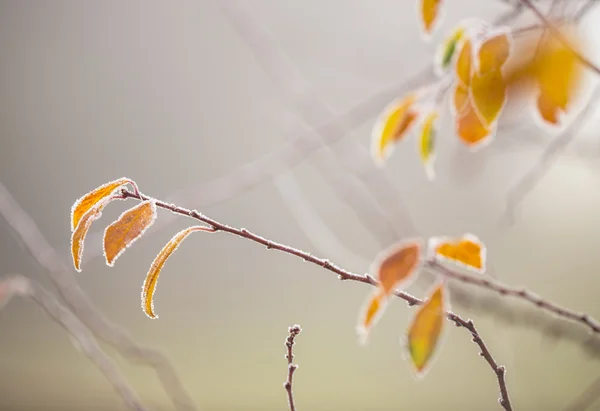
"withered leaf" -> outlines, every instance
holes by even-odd
[[[185,229],[176,234],[163,248],[156,257],[151,266],[148,272],[142,288],[141,298],[142,300],[142,308],[143,310],[149,318],[154,319],[158,318],[154,310],[153,296],[155,292],[158,279],[162,269],[166,261],[173,253],[187,236],[196,231],[201,231],[214,232],[212,228],[204,226],[193,226]]]
[[[420,262],[421,246],[421,242],[414,240],[412,241],[402,242],[393,246],[379,254],[376,259],[371,270],[379,281],[382,289],[385,295],[389,295],[400,283],[411,277],[418,267]]]
[[[155,221],[157,214],[155,201],[147,200],[122,213],[119,218],[105,229],[103,241],[104,243],[104,252],[107,264],[112,267],[117,258],[134,242],[143,235],[143,234]]]

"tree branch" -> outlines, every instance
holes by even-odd
[[[144,201],[149,200],[154,201],[157,207],[165,209],[177,214],[189,217],[204,223],[211,227],[216,232],[225,232],[260,244],[269,249],[277,250],[297,257],[337,274],[339,279],[359,282],[378,287],[379,282],[369,274],[362,275],[351,272],[340,267],[326,259],[320,258],[296,248],[272,241],[251,232],[244,228],[235,228],[208,217],[195,210],[191,210],[140,194],[135,193],[123,188],[120,193],[123,199],[131,198]],[[508,394],[504,374],[504,368],[497,365],[476,329],[471,320],[466,320],[451,311],[446,311],[446,318],[454,323],[464,327],[472,334],[473,340],[480,348],[482,355],[496,374],[501,394],[500,403],[506,411],[513,411]],[[424,301],[404,291],[396,290],[393,294],[406,301],[409,306],[423,305]]]
[[[70,334],[78,344],[78,348],[96,365],[124,400],[129,409],[136,411],[143,411],[148,410],[142,404],[138,396],[114,363],[100,347],[93,335],[70,310],[65,307],[48,291],[41,284],[20,275],[4,280],[14,283],[18,282],[17,294],[32,301]]]
[[[284,382],[284,387],[287,393],[290,411],[296,411],[295,404],[293,394],[293,375],[299,365],[293,363],[293,346],[295,342],[295,339],[302,330],[298,324],[288,328],[288,336],[286,339],[285,344],[287,348],[287,353],[285,357],[288,363],[288,368],[287,379],[285,383]]]

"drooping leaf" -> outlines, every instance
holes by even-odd
[[[459,138],[462,142],[472,149],[475,149],[483,146],[488,143],[492,135],[492,129],[484,125],[477,112],[471,99],[469,98],[465,107],[462,112],[458,115],[455,121],[456,125],[456,131]]]
[[[420,17],[424,33],[428,37],[433,31],[439,19],[443,0],[419,0],[419,7]]]
[[[154,223],[157,215],[155,201],[147,200],[122,213],[119,218],[105,229],[103,241],[104,243],[104,252],[107,264],[112,267],[116,259]]]
[[[383,314],[387,304],[387,296],[379,289],[369,296],[364,306],[361,310],[359,317],[359,322],[357,326],[357,331],[360,343],[366,343],[370,330],[374,327]]]
[[[430,239],[429,244],[429,251],[436,258],[441,258],[469,269],[478,273],[484,273],[486,269],[486,264],[487,252],[483,243],[473,234],[467,233],[458,239],[454,239],[446,237],[435,237]]]
[[[409,279],[419,266],[421,250],[421,245],[420,241],[407,241],[396,244],[379,254],[375,260],[371,269],[380,283],[380,286],[385,295],[389,295],[399,284]]]
[[[459,52],[455,67],[456,75],[458,80],[465,86],[469,87],[473,70],[473,52],[471,40],[467,38],[462,42],[462,46]]]
[[[389,155],[394,144],[398,142],[410,129],[413,125],[417,117],[417,113],[413,108],[416,99],[415,95],[411,93],[401,100],[395,101],[386,107],[376,122],[372,132],[372,152],[374,160],[377,164],[381,165]]]
[[[482,42],[477,53],[477,71],[480,73],[487,73],[491,71],[499,71],[507,61],[510,55],[512,47],[512,43],[509,29],[499,29],[487,34],[486,38]]]
[[[499,69],[474,74],[471,81],[471,94],[474,107],[479,115],[484,125],[488,128],[496,121],[501,113],[506,101],[507,93],[507,88],[502,75],[502,73]]]
[[[85,238],[93,222],[100,218],[103,210],[108,203],[116,198],[112,196],[108,197],[105,196],[98,201],[90,208],[87,211],[78,221],[77,225],[71,236],[71,249],[74,266],[77,272],[81,272],[81,263],[84,247]]]
[[[193,226],[185,229],[176,234],[163,248],[155,258],[148,272],[142,288],[142,307],[147,316],[152,319],[158,318],[154,310],[153,298],[156,288],[158,279],[162,269],[167,260],[179,246],[184,239],[192,233],[196,231],[202,231],[213,232],[211,228],[204,226]]]
[[[111,195],[116,190],[127,184],[135,184],[133,181],[127,178],[121,178],[100,186],[78,199],[73,205],[71,211],[71,231],[75,230],[79,222],[86,212],[92,208],[96,204],[103,199]]]
[[[435,148],[436,132],[435,123],[440,115],[435,111],[433,111],[427,115],[424,120],[421,127],[418,147],[420,159],[423,164],[427,175],[431,181],[435,178],[434,166],[435,158]]]
[[[408,348],[411,360],[418,377],[423,377],[431,364],[433,356],[439,343],[444,322],[445,308],[445,289],[442,284],[438,284],[423,305],[419,306],[414,316],[408,331]]]

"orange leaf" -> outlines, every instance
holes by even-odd
[[[75,269],[79,272],[81,272],[81,263],[83,252],[85,238],[93,222],[99,219],[105,206],[111,201],[115,199],[115,197],[103,197],[90,208],[87,211],[78,221],[78,225],[73,232],[71,238],[71,251]]]
[[[458,136],[464,144],[474,149],[482,146],[488,142],[492,134],[492,130],[484,125],[478,115],[475,109],[471,99],[469,99],[465,109],[461,112],[456,120],[456,129]]]
[[[153,298],[160,273],[166,261],[178,247],[185,238],[193,232],[198,231],[205,231],[210,232],[214,231],[210,227],[202,226],[192,226],[177,233],[163,248],[155,258],[148,272],[142,288],[142,307],[147,316],[153,319],[159,318],[154,311],[154,307]]]
[[[547,99],[544,95],[540,94],[536,101],[536,105],[538,112],[543,120],[553,125],[557,125],[561,122],[559,117],[562,111],[560,108]]]
[[[71,231],[75,230],[79,222],[87,211],[94,207],[98,202],[112,194],[117,189],[127,184],[136,185],[133,181],[127,178],[121,178],[116,180],[115,180],[98,187],[92,191],[83,196],[74,203],[71,210]]]
[[[424,32],[427,36],[431,34],[438,19],[441,11],[440,9],[442,0],[420,0],[420,17],[423,27]]]
[[[476,272],[481,273],[485,272],[487,254],[486,249],[482,242],[475,236],[471,234],[465,234],[460,239],[456,240],[443,237],[435,237],[430,239],[429,244],[429,251],[436,257],[440,257],[462,266]]]
[[[376,122],[372,132],[372,153],[376,163],[382,164],[389,155],[391,151],[391,146],[402,138],[409,130],[414,123],[417,117],[417,113],[412,108],[416,100],[415,94],[410,94],[403,99],[393,102],[386,107]]]
[[[117,220],[107,227],[104,233],[104,252],[107,264],[112,267],[117,258],[150,227],[154,222],[157,215],[155,201],[147,200],[124,212],[120,216]]]
[[[419,241],[410,241],[397,244],[384,251],[378,255],[370,271],[375,274],[380,283],[380,286],[385,295],[389,295],[399,283],[403,282],[411,276],[419,266],[420,255],[421,251],[421,245]]]
[[[474,73],[472,78],[471,89],[471,93],[473,104],[483,124],[489,127],[497,120],[504,106],[506,99],[507,88],[500,70],[486,71],[488,72]]]
[[[375,326],[377,322],[384,312],[387,304],[387,296],[380,290],[378,290],[371,295],[370,295],[365,305],[361,311],[357,332],[359,336],[359,340],[362,344],[366,343],[370,329]]]
[[[468,106],[469,100],[469,89],[464,85],[460,82],[456,82],[454,89],[452,104],[452,110],[454,115],[459,115],[463,113]]]
[[[444,321],[445,309],[445,289],[442,284],[438,284],[434,289],[425,303],[419,307],[412,320],[408,333],[408,348],[411,360],[418,377],[423,377],[431,363],[440,338]]]
[[[507,60],[510,54],[512,45],[510,37],[510,33],[507,29],[490,33],[480,46],[477,54],[478,54],[477,64],[479,73],[485,73],[492,71],[500,70]]]
[[[471,40],[467,38],[463,43],[457,59],[455,69],[456,75],[459,80],[463,85],[468,87],[470,84],[473,69],[472,58],[472,47]]]

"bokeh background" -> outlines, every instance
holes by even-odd
[[[264,155],[308,127],[252,50],[254,40],[239,33],[216,1],[51,1],[1,0],[0,9],[0,181],[35,221],[46,238],[69,263],[69,211],[74,200],[98,185],[125,175],[137,181],[143,192],[161,199],[177,193],[181,204],[228,223],[329,258],[352,271],[365,272],[375,254],[392,240],[382,228],[390,228],[399,236],[475,233],[488,245],[491,275],[510,285],[522,285],[558,303],[599,317],[600,197],[598,122],[591,121],[524,201],[513,226],[499,225],[509,189],[537,160],[552,137],[526,119],[513,122],[485,149],[471,154],[455,138],[447,115],[439,139],[436,181],[427,182],[410,139],[396,149],[387,167],[368,176],[392,206],[361,221],[365,191],[341,191],[333,175],[356,179],[339,165],[337,153],[346,153],[346,164],[364,166],[374,114],[329,149],[318,150],[296,165],[281,165],[276,176],[219,202],[206,204],[222,185],[202,185]],[[399,342],[414,311],[399,300],[390,305],[365,348],[357,344],[355,330],[358,312],[370,290],[362,284],[340,283],[333,274],[294,258],[221,233],[214,235],[195,234],[174,254],[162,274],[155,300],[159,320],[149,320],[140,309],[140,288],[151,261],[167,240],[190,222],[178,217],[142,238],[110,268],[104,264],[97,236],[89,239],[84,270],[75,278],[97,309],[139,341],[167,353],[200,410],[286,410],[284,342],[288,327],[298,322],[303,328],[296,347],[295,397],[300,410],[498,410],[496,379],[465,331],[450,326],[434,365],[423,382],[414,379]],[[502,1],[448,1],[444,22],[430,44],[420,38],[414,1],[314,0],[254,0],[240,3],[272,36],[319,98],[335,116],[425,69],[443,33],[464,17],[493,18],[509,9]],[[548,326],[558,321],[545,314],[525,322],[528,306],[511,300],[505,303],[475,287],[458,289],[469,303],[457,301],[453,309],[473,319],[499,362],[507,367],[509,388],[516,410],[563,410],[600,375],[597,350],[589,349],[585,330],[570,327],[578,336],[549,338]],[[0,313],[0,410],[12,411],[123,410],[123,402],[97,368],[74,346],[69,335],[30,301],[15,298]],[[3,273],[22,273],[52,288],[48,278],[6,220],[0,219],[0,259]],[[149,408],[156,410],[174,409],[151,368],[126,362],[112,347],[105,346]],[[599,62],[600,13],[591,13],[581,24],[591,42],[589,57]],[[111,205],[93,230],[96,235],[126,207],[121,203]],[[421,297],[428,285],[426,276],[410,289]],[[369,108],[376,114],[382,107],[375,101]]]

